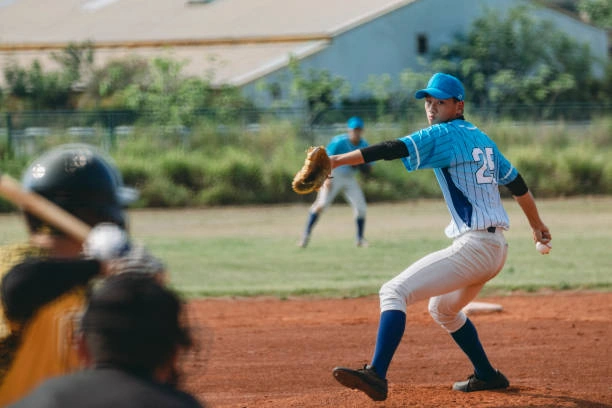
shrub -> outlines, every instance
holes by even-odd
[[[134,129],[134,133],[119,137],[116,151],[110,153],[121,171],[125,184],[138,189],[141,196],[135,207],[177,207],[195,205],[259,204],[298,202],[311,203],[314,195],[300,196],[291,190],[291,180],[303,163],[310,140],[301,138],[296,124],[286,120],[267,119],[257,126],[247,128],[237,124],[222,128],[209,121],[202,121],[197,128],[187,135],[165,133],[157,127],[140,125]],[[530,189],[539,197],[556,197],[580,194],[612,194],[612,119],[603,118],[578,127],[563,124],[537,123],[517,125],[510,122],[484,122],[483,130],[493,129],[493,137],[506,156],[522,174]],[[402,200],[417,198],[441,198],[441,193],[432,170],[408,173],[400,160],[374,163],[372,175],[362,181],[368,202]],[[365,136],[371,144],[408,134],[416,124],[397,123],[381,125],[372,122],[367,128]],[[18,178],[31,160],[31,156],[11,157],[5,153],[1,162],[1,170]],[[10,203],[0,202],[0,211],[9,211],[15,209]],[[44,143],[60,140],[53,133]],[[505,188],[500,188],[505,198],[509,196]]]
[[[161,173],[174,183],[193,191],[199,191],[205,186],[204,171],[202,161],[181,152],[172,152],[161,159],[160,167]]]
[[[555,157],[551,155],[544,149],[538,146],[532,146],[516,149],[510,149],[507,155],[507,157],[517,169],[524,179],[532,192],[538,196],[545,196],[549,195],[555,191],[558,184],[567,182],[559,178],[559,176],[556,172],[557,164]]]
[[[600,194],[604,192],[603,184],[604,174],[604,162],[597,156],[595,152],[582,149],[576,149],[564,153],[562,160],[562,169],[568,172],[567,178],[571,182],[567,187],[567,193],[571,195],[590,194]]]
[[[287,168],[280,163],[273,163],[269,166],[266,166],[264,176],[264,191],[261,196],[262,203],[287,202],[297,201],[298,197],[293,191],[291,185],[293,178],[295,174],[295,170]]]
[[[237,190],[231,186],[222,184],[217,184],[207,189],[200,192],[196,198],[196,203],[203,205],[217,205],[240,204],[245,204],[246,197],[238,190]]]
[[[141,195],[140,204],[144,207],[183,207],[193,203],[193,195],[187,188],[176,184],[164,177],[153,177],[140,191]]]
[[[234,198],[236,204],[253,203],[261,202],[260,196],[263,188],[263,177],[264,161],[254,156],[248,151],[241,151],[232,147],[220,151],[215,157],[209,157],[203,177],[205,181],[205,185],[216,193],[214,194],[210,193],[212,197],[221,197],[214,200],[227,200],[229,196]],[[200,199],[208,197],[206,193],[200,195]],[[229,190],[233,190],[233,193],[229,194]]]
[[[129,160],[118,161],[117,164],[120,171],[125,185],[140,189],[149,181],[151,171],[148,165],[142,160],[133,159]]]
[[[605,194],[610,194],[612,191],[612,162],[608,161],[606,161],[604,167],[604,169],[602,175],[602,185]]]

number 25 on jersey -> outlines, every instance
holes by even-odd
[[[495,164],[493,158],[493,148],[487,147],[483,150],[477,147],[473,149],[472,154],[473,159],[477,162],[480,166],[476,173],[476,179],[479,184],[489,184],[493,183],[494,179],[493,175],[495,168]]]

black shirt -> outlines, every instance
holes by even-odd
[[[144,408],[203,408],[204,406],[193,397],[170,386],[158,383],[143,376],[139,376],[121,369],[110,367],[105,367],[85,370],[68,375],[51,379],[44,382],[30,394],[23,399],[8,407],[11,408]]]
[[[12,267],[3,278],[0,287],[0,297],[2,301],[5,315],[9,320],[22,323],[28,320],[39,308],[75,288],[84,286],[100,272],[100,264],[97,260],[79,259],[30,258]]]

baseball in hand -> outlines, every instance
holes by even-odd
[[[549,243],[547,243],[545,244],[540,242],[536,242],[536,250],[542,254],[548,254],[550,251],[552,247],[553,246]]]
[[[103,223],[93,227],[83,245],[83,251],[84,255],[103,261],[113,259],[121,256],[128,252],[130,248],[129,238],[126,232],[115,224],[107,223]]]

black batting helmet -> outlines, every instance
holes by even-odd
[[[123,186],[122,178],[117,168],[93,146],[82,144],[68,144],[59,146],[48,151],[33,161],[26,171],[22,179],[24,189],[34,192],[46,198],[92,226],[102,222],[110,222],[125,228],[127,223],[127,219],[124,208],[138,197],[135,190]],[[31,231],[37,231],[45,224],[33,215],[26,212],[26,218]]]

